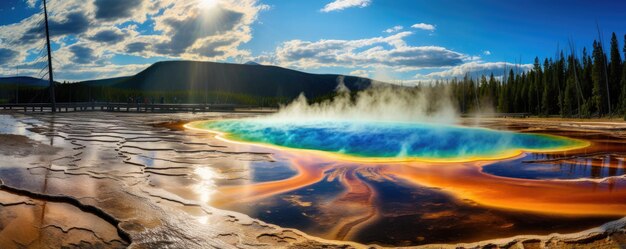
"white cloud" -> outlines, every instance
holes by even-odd
[[[269,53],[255,59],[257,61],[289,67],[293,67],[305,69],[327,67],[366,68],[389,67],[399,70],[415,70],[423,68],[434,68],[461,64],[468,57],[461,53],[437,46],[411,46],[406,44],[404,38],[412,34],[411,32],[401,32],[385,37],[377,37],[355,40],[320,40],[315,42],[298,40],[291,40],[280,44],[273,53]]]
[[[140,64],[118,65],[108,63],[103,65],[80,65],[74,64],[63,67],[61,71],[59,71],[58,78],[63,80],[74,81],[79,81],[87,79],[99,79],[113,77],[129,76],[134,74],[150,66],[150,64]],[[57,74],[54,75],[57,77]]]
[[[487,55],[491,55],[491,52],[488,50],[486,50],[482,52],[484,53],[482,54]]]
[[[411,27],[416,29],[420,29],[429,31],[433,31],[437,28],[435,26],[431,24],[422,23],[418,23],[411,26]]]
[[[363,8],[368,6],[371,4],[371,0],[334,0],[333,2],[329,3],[323,7],[320,11],[325,12],[337,11],[342,10],[348,8],[356,7]]]
[[[37,0],[25,0],[26,3],[29,8],[34,8],[37,2]]]
[[[360,70],[355,70],[350,72],[349,75],[357,76],[361,77],[365,77],[366,78],[370,77],[369,74],[370,73],[366,70],[358,69]]]
[[[10,63],[13,60],[19,55],[19,52],[11,49],[5,48],[0,48],[0,66],[6,64]]]
[[[532,64],[521,64],[521,65],[505,62],[478,62],[474,61],[455,66],[444,71],[435,72],[423,75],[424,74],[417,74],[414,78],[423,79],[440,79],[461,78],[468,74],[472,77],[479,75],[489,75],[492,73],[496,76],[501,76],[508,73],[512,69],[516,72],[527,72],[531,70],[533,66]]]
[[[149,11],[149,7],[154,4],[144,0],[94,0],[95,13],[94,16],[98,22],[114,22],[116,23],[123,22],[130,19],[140,23],[144,22]]]
[[[399,31],[403,29],[405,27],[398,25],[393,27],[392,27],[385,30],[382,32],[389,33],[394,33]]]
[[[107,61],[115,55],[130,54],[149,58],[158,56],[173,59],[207,60],[220,61],[250,56],[250,52],[239,47],[252,39],[251,25],[256,21],[260,12],[270,8],[256,0],[218,0],[211,6],[201,5],[199,0],[89,0],[58,0],[47,3],[50,15],[52,42],[60,47],[53,51],[57,78],[63,81],[65,75],[71,75],[75,79],[80,76],[97,75],[103,78],[107,74],[116,75],[120,72],[129,72],[129,70],[108,70],[121,68]],[[36,61],[27,59],[39,54],[43,45],[43,28],[40,23],[40,16],[36,14],[16,23],[0,26],[0,49],[10,49],[16,53],[4,51],[13,58],[4,62],[7,68],[14,68],[18,65],[38,65]],[[155,24],[138,31],[137,26],[149,20]],[[22,71],[35,77],[39,69],[26,69]],[[36,7],[39,1],[31,0],[24,0],[29,7]],[[15,73],[0,68],[0,75],[11,75]],[[123,69],[139,69],[131,65]],[[78,68],[86,72],[79,73]],[[71,71],[75,73],[64,73]]]

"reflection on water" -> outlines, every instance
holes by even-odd
[[[72,203],[73,197],[57,197],[59,192],[70,192],[81,195],[95,195],[95,189],[102,188],[84,176],[59,176],[59,172],[63,172],[70,167],[75,165],[79,162],[70,155],[77,154],[72,148],[85,148],[63,139],[56,133],[57,125],[55,117],[51,116],[45,121],[24,116],[0,115],[0,137],[5,140],[0,144],[0,175],[2,187],[0,194],[0,248],[52,248],[73,245],[90,246],[104,248],[123,248],[127,243],[121,239],[115,226],[93,212],[88,212]],[[84,155],[85,163],[97,159],[92,151],[87,150],[77,155]],[[72,178],[72,184],[64,184],[63,179]]]
[[[617,157],[613,155],[603,155],[581,158],[560,159],[551,155],[531,154],[530,156],[508,161],[500,162],[485,166],[482,170],[487,173],[500,176],[530,179],[574,179],[585,178],[600,179],[610,177],[621,176],[626,173],[626,164],[623,157]],[[528,160],[531,157],[532,162]]]
[[[479,205],[468,200],[457,201],[451,196],[436,190],[417,186],[404,182],[383,182],[369,181],[380,195],[376,202],[380,213],[378,218],[364,228],[355,236],[355,240],[386,245],[408,245],[434,243],[447,243],[476,241],[497,238],[509,237],[521,234],[547,234],[553,232],[576,232],[584,228],[591,228],[604,221],[615,219],[609,216],[605,217],[581,216],[574,217],[558,215],[530,214],[526,212],[519,212]]]
[[[468,242],[526,234],[542,234],[575,232],[594,227],[626,215],[626,182],[624,178],[626,149],[621,139],[605,137],[594,139],[581,132],[580,138],[591,140],[592,146],[563,152],[527,152],[514,158],[495,161],[445,162],[358,162],[311,152],[259,147],[255,149],[273,152],[276,162],[251,163],[251,180],[245,184],[221,186],[210,201],[213,205],[245,213],[265,221],[287,227],[293,227],[324,238],[390,245],[412,245],[434,243]],[[295,174],[285,174],[285,165],[290,165]],[[256,147],[245,145],[248,149]]]
[[[34,140],[45,143],[50,144],[54,142],[54,137],[47,137],[32,131],[27,128],[32,125],[46,125],[50,131],[55,129],[54,118],[50,118],[50,122],[43,122],[39,120],[31,118],[25,117],[19,119],[10,115],[0,115],[0,134],[10,134],[26,136]]]
[[[253,182],[261,182],[274,181],[278,180],[285,179],[292,177],[297,173],[293,168],[291,168],[288,162],[281,161],[277,161],[269,162],[261,161],[263,162],[253,162],[251,166],[251,177]]]
[[[197,167],[194,173],[199,178],[198,182],[201,184],[194,185],[194,189],[197,193],[201,201],[205,203],[209,202],[211,196],[215,191],[216,185],[214,180],[218,177],[217,173],[211,168],[207,167]]]
[[[314,235],[322,235],[333,227],[336,221],[334,217],[324,215],[322,208],[328,206],[333,199],[343,191],[340,181],[329,181],[325,179],[304,188],[269,197],[258,201],[241,203],[236,205],[232,205],[229,209],[240,212],[246,213],[265,221],[282,226],[302,229]]]
[[[593,146],[581,149],[560,153],[545,154],[539,153],[531,153],[524,157],[510,160],[493,163],[483,167],[483,171],[490,174],[507,177],[530,179],[602,179],[623,176],[626,172],[626,141],[605,135],[566,132],[561,135],[576,136],[593,141]]]

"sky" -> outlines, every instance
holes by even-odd
[[[590,47],[594,39],[598,39],[598,25],[607,48],[612,32],[616,32],[621,47],[626,31],[626,0],[557,0],[553,1],[537,0],[301,0],[48,0],[55,80],[74,81],[133,75],[157,61],[170,60],[192,60],[240,63],[251,61],[314,73],[334,73],[367,77],[392,83],[409,84],[421,81],[494,73],[497,77],[510,67],[529,70],[534,59],[554,56],[560,48],[569,52],[571,40],[579,54],[583,47]],[[0,5],[0,76],[26,75],[46,78],[42,4],[41,0],[1,0]]]

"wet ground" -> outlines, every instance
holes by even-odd
[[[309,155],[298,155],[242,144],[234,144],[216,139],[210,134],[181,128],[186,121],[242,116],[246,114],[133,114],[92,112],[26,116],[22,114],[0,115],[0,248],[58,248],[63,246],[81,248],[197,248],[362,247],[359,243],[337,241],[345,240],[389,246],[406,246],[436,243],[479,242],[462,246],[471,247],[496,245],[520,248],[549,245],[561,247],[615,248],[625,243],[623,232],[626,200],[624,193],[625,145],[624,126],[608,124],[564,127],[556,123],[527,124],[523,121],[486,120],[481,125],[493,128],[564,135],[589,140],[595,144],[585,149],[563,153],[527,154],[508,160],[457,165],[447,168],[436,165],[366,165],[330,160]],[[533,235],[484,242],[480,241],[525,234]],[[476,186],[493,186],[489,192]],[[465,173],[459,175],[450,174],[459,170]]]
[[[254,176],[255,181],[219,188],[211,203],[216,206],[248,214],[253,217],[285,227],[293,227],[323,238],[356,241],[361,243],[394,246],[470,242],[527,234],[571,233],[595,227],[626,215],[626,186],[621,173],[626,167],[624,160],[626,153],[623,139],[610,135],[592,137],[588,132],[579,131],[562,135],[593,141],[592,146],[566,152],[542,153],[525,153],[514,158],[488,161],[448,162],[385,162],[344,159],[301,150],[270,149],[277,162],[271,169],[250,162],[253,175],[266,175],[271,172],[296,168],[296,172],[281,179],[265,179]],[[510,126],[501,128],[530,132],[527,127]],[[562,131],[538,130],[534,127],[534,132],[555,134]]]

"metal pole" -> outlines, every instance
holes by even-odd
[[[43,0],[44,8],[45,27],[46,35],[46,43],[48,56],[49,80],[50,99],[51,101],[51,109],[53,113],[56,112],[55,88],[53,76],[52,60],[51,55],[50,37],[49,32],[49,28],[47,10],[46,0]]]
[[[16,104],[19,104],[19,88],[20,84],[19,79],[19,66],[15,67],[17,68],[17,73],[16,78],[17,76],[16,94]]]

